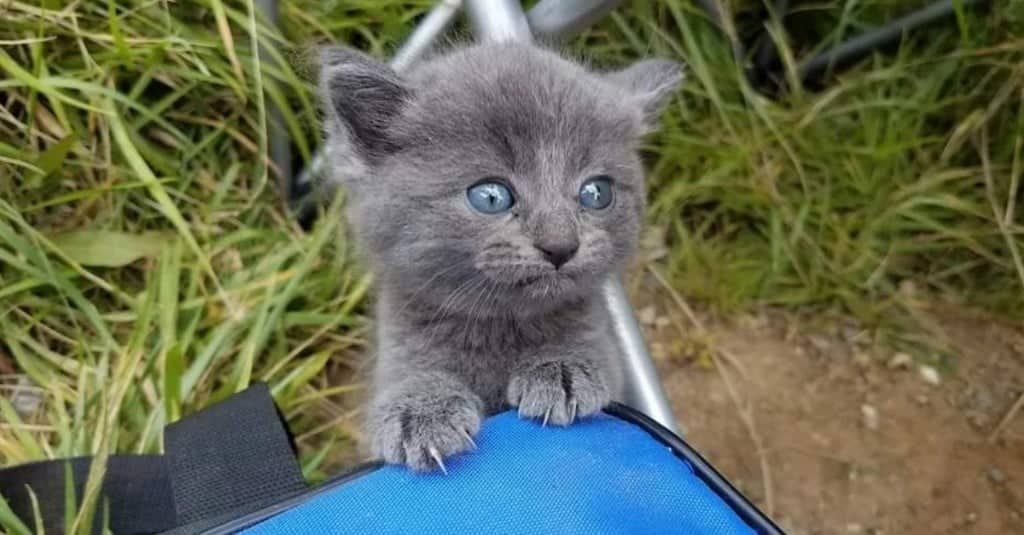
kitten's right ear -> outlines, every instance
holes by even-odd
[[[326,116],[328,135],[342,135],[342,141],[354,154],[348,155],[364,162],[395,150],[387,132],[394,119],[410,96],[410,92],[398,74],[387,65],[366,54],[347,47],[328,47],[321,50],[319,55],[320,65],[319,87]]]
[[[607,80],[629,92],[630,96],[627,101],[639,106],[642,114],[642,127],[646,132],[655,129],[661,112],[672,94],[677,90],[684,78],[683,65],[674,61],[661,59],[646,59],[638,62],[622,70],[605,75]]]

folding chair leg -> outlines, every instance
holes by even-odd
[[[636,320],[621,281],[616,277],[606,282],[602,290],[623,360],[624,387],[623,403],[645,414],[677,434],[682,434],[662,386],[652,359],[647,349],[641,329]]]

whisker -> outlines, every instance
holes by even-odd
[[[405,302],[402,306],[395,314],[400,314],[406,310],[414,301],[417,296],[439,277],[450,272],[461,266],[457,263],[453,263],[447,267],[437,272],[433,275],[424,283],[419,287],[409,296],[403,296]]]
[[[469,278],[457,287],[442,304],[432,317],[428,322],[427,326],[430,330],[430,334],[424,347],[429,347],[434,337],[440,329],[448,315],[452,307],[460,297],[475,291],[477,284],[485,284],[489,280],[481,275]]]
[[[475,327],[478,317],[476,313],[478,306],[486,307],[491,296],[498,287],[498,283],[492,280],[490,284],[485,286],[469,311],[467,325],[462,334],[463,340],[467,340]]]

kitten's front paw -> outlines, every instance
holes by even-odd
[[[566,361],[552,360],[536,364],[514,375],[509,383],[508,392],[508,400],[511,405],[518,406],[519,414],[524,417],[542,418],[545,424],[549,422],[559,425],[568,425],[578,417],[586,416],[597,412],[610,402],[610,391],[604,371],[591,363],[583,361]]]
[[[480,430],[482,402],[472,393],[452,393],[444,395],[427,395],[422,393],[401,396],[385,401],[373,411],[376,424],[370,428],[372,453],[390,464],[404,464],[417,471],[427,471],[439,468],[446,472],[444,458],[475,447],[472,437]]]

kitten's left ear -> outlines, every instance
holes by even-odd
[[[320,90],[326,116],[327,133],[335,145],[342,145],[350,152],[347,156],[363,163],[394,150],[388,131],[394,119],[410,97],[410,92],[402,78],[388,66],[367,54],[345,47],[336,46],[322,49],[320,53]]]
[[[631,96],[629,100],[642,110],[642,126],[645,130],[652,130],[658,125],[658,118],[669,98],[677,90],[684,78],[683,65],[675,61],[660,59],[648,59],[636,63],[622,70],[606,74],[605,79],[628,91]]]

